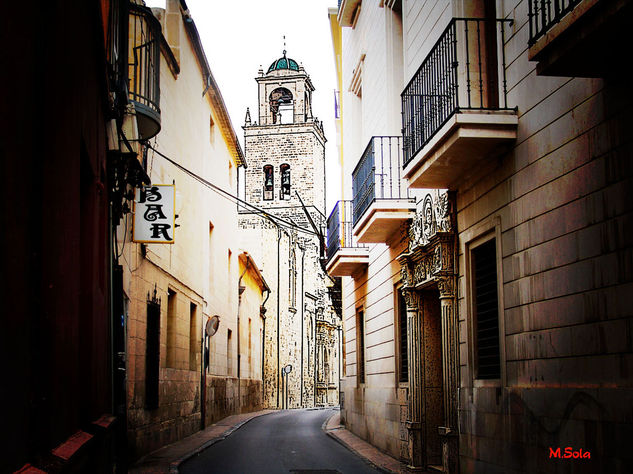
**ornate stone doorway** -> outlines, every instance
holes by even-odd
[[[441,317],[439,291],[435,288],[420,292],[419,310],[421,337],[419,342],[421,346],[420,351],[423,365],[421,394],[422,412],[423,419],[422,423],[423,445],[423,464],[427,466],[432,465],[442,465],[442,442],[437,428],[444,425],[444,408],[443,385]]]
[[[458,323],[455,308],[455,244],[452,203],[447,191],[435,191],[418,204],[419,209],[409,227],[409,248],[399,256],[407,313],[409,376],[408,431],[410,468],[421,470],[433,466],[441,467],[445,473],[453,473],[458,471],[457,415],[458,357]]]

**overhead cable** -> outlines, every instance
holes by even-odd
[[[293,222],[284,219],[269,213],[266,211],[238,197],[210,182],[186,168],[155,148],[150,144],[146,145],[160,156],[190,176],[211,189],[236,203],[239,203],[245,207],[250,208],[256,213],[266,217],[275,222],[275,224],[287,228],[292,229],[319,237],[317,233],[299,226]]]

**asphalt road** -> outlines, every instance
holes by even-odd
[[[187,474],[192,473],[287,473],[310,474],[359,473],[375,473],[380,472],[326,434],[322,429],[322,425],[333,413],[333,409],[305,409],[301,410],[286,410],[255,418],[240,428],[225,439],[211,446],[198,455],[188,460],[180,466],[179,472]]]

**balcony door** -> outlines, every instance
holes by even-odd
[[[485,71],[486,82],[485,99],[488,109],[497,109],[499,106],[499,80],[497,50],[497,33],[496,10],[496,0],[484,0],[484,17],[486,20],[484,24]]]

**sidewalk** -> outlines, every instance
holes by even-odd
[[[263,410],[261,411],[230,416],[182,440],[164,447],[145,456],[128,469],[130,473],[177,473],[180,464],[217,442],[224,439],[252,419],[264,415],[275,412],[277,410]],[[340,415],[337,410],[327,421],[322,429],[331,437],[362,458],[366,459],[370,463],[383,472],[392,473],[408,473],[406,465],[383,453],[365,441],[345,429],[340,423]]]
[[[324,431],[331,437],[359,456],[367,460],[382,472],[393,473],[410,473],[405,464],[382,452],[362,439],[347,430],[340,423],[340,411],[331,416],[324,427]]]
[[[228,416],[207,428],[179,441],[164,447],[145,456],[131,466],[128,472],[133,473],[177,473],[180,464],[213,444],[224,439],[236,430],[252,419],[264,415],[277,411],[275,410],[263,410],[261,411]]]

